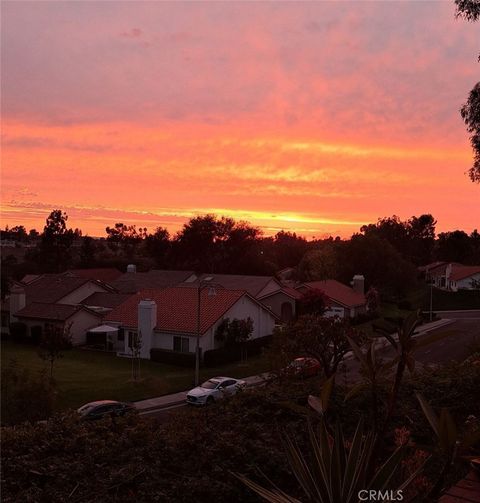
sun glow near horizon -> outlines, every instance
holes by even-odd
[[[2,75],[2,225],[24,225],[41,229],[50,210],[61,207],[70,215],[69,224],[91,235],[104,235],[104,229],[118,221],[152,229],[161,225],[175,233],[190,216],[213,213],[251,222],[269,235],[283,228],[309,237],[330,235],[348,237],[362,225],[395,214],[404,219],[424,213],[434,214],[440,231],[461,228],[470,231],[477,226],[478,190],[464,174],[472,163],[469,141],[458,111],[476,77],[478,36],[473,25],[455,23],[451,6],[409,2],[390,4],[351,3],[347,17],[342,4],[215,4],[151,3],[145,4],[65,3],[60,10],[55,2],[27,4],[10,2],[4,5]]]

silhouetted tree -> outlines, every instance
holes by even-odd
[[[466,102],[462,107],[460,111],[462,117],[467,127],[474,155],[474,161],[472,166],[469,171],[470,178],[473,182],[480,183],[480,82],[478,82],[471,91]],[[475,22],[480,18],[480,2],[477,0],[455,0],[457,8],[456,17],[462,17],[468,21]]]
[[[137,251],[137,248],[147,236],[147,227],[137,229],[135,225],[126,225],[122,223],[116,223],[114,227],[106,227],[107,239],[109,247],[113,250],[124,254],[127,258],[132,259]]]
[[[153,234],[148,234],[145,239],[145,250],[148,256],[152,257],[155,261],[157,267],[164,268],[168,266],[169,255],[170,251],[170,236],[168,230],[158,226]]]
[[[71,327],[71,323],[69,324],[64,324],[60,325],[56,324],[46,324],[41,337],[38,352],[40,357],[49,363],[50,367],[50,379],[53,380],[53,375],[54,365],[57,360],[63,356],[63,351],[71,346],[71,336],[70,331]]]
[[[337,277],[339,268],[338,259],[338,249],[341,244],[327,241],[315,244],[316,248],[306,252],[298,265],[297,270],[298,279],[302,281],[310,281],[330,279]]]
[[[308,247],[306,239],[294,233],[282,230],[275,235],[273,243],[273,247],[274,255],[273,260],[277,265],[278,269],[282,269],[286,267],[293,267],[298,264],[305,253]]]
[[[75,237],[75,232],[71,229],[67,229],[67,223],[68,217],[66,213],[59,209],[52,211],[46,220],[46,224],[41,238],[40,249],[40,256],[36,258],[44,266],[47,271],[52,271],[59,272],[64,270],[71,264],[71,259],[70,248]]]
[[[416,283],[416,269],[411,263],[404,259],[400,253],[386,240],[372,234],[363,235],[355,233],[350,240],[343,243],[339,250],[339,275],[337,279],[348,284],[354,275],[361,271],[366,279],[367,285],[375,285],[382,295],[401,297]]]
[[[299,310],[301,314],[310,314],[323,315],[329,305],[329,299],[323,290],[313,288],[315,289],[310,289],[305,292],[298,301],[299,305]]]
[[[176,266],[204,272],[237,272],[241,266],[237,263],[253,248],[260,234],[260,230],[244,222],[236,222],[233,218],[222,217],[218,218],[214,215],[208,215],[195,217],[189,220],[175,238],[173,244],[173,255],[177,258]]]
[[[472,254],[472,249],[469,235],[463,231],[456,230],[451,232],[439,233],[436,245],[436,258],[443,261],[465,263],[469,262]]]
[[[416,264],[426,264],[431,261],[435,242],[435,227],[437,222],[431,214],[424,214],[419,217],[414,216],[409,219],[407,225],[407,232],[409,240],[409,255],[412,261]]]
[[[89,236],[85,236],[82,240],[82,245],[80,249],[80,266],[85,268],[92,267],[96,262],[98,247],[95,239]]]
[[[317,359],[321,364],[323,372],[327,378],[335,374],[339,365],[345,355],[350,349],[349,338],[354,339],[359,345],[361,342],[361,334],[349,325],[348,321],[337,317],[331,318],[327,318],[317,314],[310,314],[299,317],[297,321],[287,327],[284,331],[282,338],[284,347],[282,351],[293,356],[305,355]]]

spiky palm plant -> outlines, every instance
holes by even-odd
[[[314,503],[355,503],[359,501],[359,492],[363,490],[391,491],[404,490],[416,477],[424,466],[419,467],[407,480],[392,487],[392,481],[403,458],[405,446],[401,446],[394,451],[384,463],[370,474],[370,466],[376,436],[371,432],[365,432],[363,418],[359,421],[350,447],[347,449],[344,435],[341,426],[337,423],[333,437],[329,434],[322,418],[317,433],[310,422],[308,426],[310,451],[308,459],[297,444],[288,435],[285,440],[286,452],[291,469],[304,493],[307,501]],[[267,501],[278,503],[298,503],[300,501],[276,487],[268,489],[240,474],[234,475]]]

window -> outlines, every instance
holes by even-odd
[[[118,333],[117,338],[118,342],[123,342],[124,340],[124,328],[123,330],[122,328],[118,330]]]
[[[173,339],[173,350],[179,352],[185,353],[189,352],[189,339],[188,337],[184,337],[174,336]]]

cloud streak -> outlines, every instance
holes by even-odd
[[[126,208],[138,224],[169,222],[174,227],[201,209],[247,216],[270,231],[283,226],[316,235],[332,232],[347,236],[357,224],[395,213],[405,218],[423,212],[433,212],[442,228],[474,228],[478,192],[463,176],[471,161],[468,141],[458,110],[477,75],[478,36],[476,26],[455,22],[451,4],[428,2],[398,2],[224,3],[98,2],[28,3],[6,2],[2,22],[2,105],[4,120],[2,143],[2,192],[4,220],[9,223],[24,216],[41,224],[42,205],[71,208],[79,227],[97,234]]]

